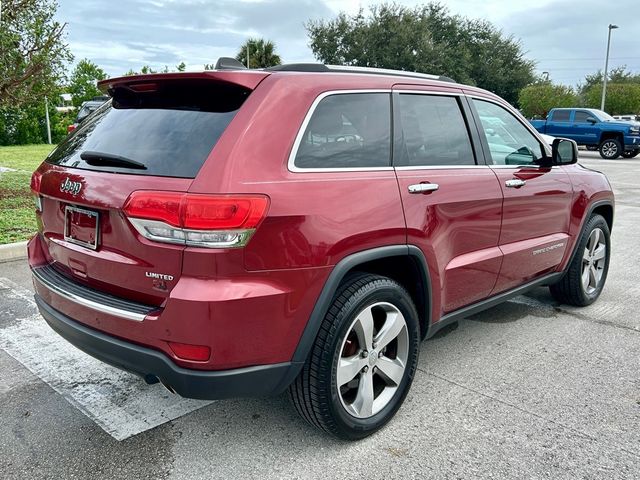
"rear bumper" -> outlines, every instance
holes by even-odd
[[[37,293],[35,299],[40,312],[51,328],[73,345],[99,360],[140,376],[148,382],[159,380],[183,397],[202,399],[220,399],[238,397],[258,397],[276,395],[284,391],[293,381],[302,367],[302,363],[290,362],[219,371],[209,371],[186,369],[176,365],[162,353],[114,337],[87,327],[75,321],[51,307]]]

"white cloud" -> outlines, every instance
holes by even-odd
[[[381,2],[369,0],[127,0],[126,9],[106,0],[66,0],[59,5],[58,18],[67,23],[68,41],[77,60],[86,57],[102,66],[109,75],[118,75],[130,69],[137,69],[146,64],[160,69],[165,65],[172,67],[182,61],[195,68],[205,63],[214,63],[219,56],[233,56],[248,36],[262,36],[275,41],[279,53],[285,62],[314,61],[304,26],[309,19],[331,18],[341,11],[351,13]],[[633,70],[640,71],[640,56],[637,52],[635,34],[640,28],[640,16],[627,14],[638,11],[638,0],[618,0],[614,6],[598,0],[537,0],[533,2],[518,2],[511,0],[448,0],[444,3],[452,13],[470,17],[487,19],[503,30],[505,34],[520,38],[530,58],[539,60],[539,71],[549,71],[552,79],[567,83],[576,83],[588,73],[602,67],[606,37],[606,27],[609,22],[618,23],[621,28],[615,32],[612,47],[612,67],[625,63]],[[409,6],[422,5],[425,1],[399,0],[401,4]]]

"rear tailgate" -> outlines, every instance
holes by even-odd
[[[209,72],[205,74],[176,74],[129,77],[102,82],[113,98],[84,121],[81,126],[53,151],[34,175],[32,186],[41,198],[39,217],[44,258],[57,270],[77,282],[109,294],[154,306],[161,306],[181,275],[184,245],[155,242],[142,237],[122,211],[127,200],[134,191],[186,192],[218,140],[257,83],[267,75],[238,74],[234,84],[232,72]]]

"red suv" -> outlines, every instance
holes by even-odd
[[[445,326],[533,288],[547,284],[558,301],[587,306],[599,297],[607,277],[614,198],[605,175],[576,164],[578,147],[571,140],[555,139],[551,148],[515,109],[493,94],[440,77],[396,71],[298,64],[257,71],[236,69],[124,77],[103,81],[99,86],[112,97],[49,155],[32,177],[40,232],[28,243],[38,308],[52,328],[83,351],[186,397],[210,399],[278,394],[288,389],[294,407],[312,424],[339,437],[357,439],[372,433],[389,421],[404,401],[415,373],[421,341]]]

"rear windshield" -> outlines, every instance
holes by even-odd
[[[250,92],[244,88],[207,82],[183,82],[167,82],[160,84],[147,83],[140,87],[141,93],[121,87],[111,92],[113,99],[96,110],[50,154],[46,161],[52,164],[81,169],[143,175],[194,178],[218,140]]]

